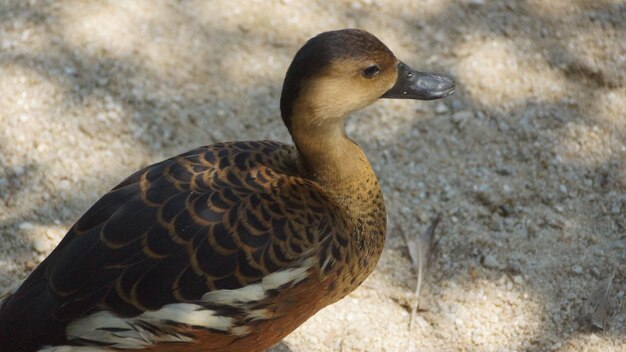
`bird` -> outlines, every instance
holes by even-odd
[[[13,293],[0,302],[0,352],[159,351],[262,351],[273,346],[317,312],[351,293],[372,273],[382,253],[386,235],[386,212],[380,184],[363,150],[345,134],[344,121],[346,116],[383,98],[434,100],[453,94],[456,82],[448,75],[416,71],[395,57],[391,50],[370,32],[357,29],[343,29],[320,33],[307,41],[297,52],[285,75],[280,101],[281,116],[294,145],[267,140],[226,142],[200,147],[146,167],[129,176],[103,196],[80,217],[55,248]]]

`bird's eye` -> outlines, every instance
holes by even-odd
[[[365,78],[370,79],[374,77],[380,73],[381,71],[380,67],[377,65],[373,65],[366,68],[362,71],[362,74]]]

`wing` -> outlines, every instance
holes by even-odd
[[[3,321],[26,326],[33,316],[43,316],[57,325],[46,328],[48,334],[63,334],[54,338],[47,336],[45,342],[66,343],[67,324],[80,318],[84,326],[90,326],[84,317],[98,317],[102,312],[129,321],[138,316],[172,314],[171,320],[186,325],[199,325],[211,329],[225,331],[234,327],[233,317],[245,315],[240,304],[218,305],[234,301],[254,303],[254,298],[263,299],[281,288],[307,278],[308,269],[314,265],[328,272],[344,253],[348,242],[338,211],[314,183],[298,176],[294,152],[290,147],[274,142],[235,142],[201,148],[148,167],[131,176],[96,202],[72,228],[59,245],[8,301],[0,315],[0,339],[3,331]],[[185,313],[187,318],[175,318],[187,309],[233,318],[226,323],[205,318],[198,323],[196,315]],[[42,333],[25,329],[20,333],[32,342]],[[80,340],[90,335],[74,324],[74,338]],[[119,334],[121,328],[114,323],[106,328]],[[232,309],[225,313],[218,309]],[[184,306],[191,302],[195,307]]]

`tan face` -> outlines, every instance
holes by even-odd
[[[317,121],[310,121],[317,125],[335,122],[351,112],[367,107],[376,101],[395,84],[397,77],[397,60],[394,56],[383,53],[371,57],[339,59],[333,62],[316,76],[312,77],[303,85],[299,101],[296,105],[295,109],[311,109],[301,116],[315,117]]]

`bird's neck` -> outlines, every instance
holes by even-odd
[[[343,118],[321,120],[313,116],[298,116],[293,121],[291,128],[292,137],[300,155],[300,161],[307,177],[316,182],[344,209],[353,209],[358,212],[367,211],[370,205],[372,197],[381,197],[380,190],[376,176],[363,150],[345,134]],[[357,217],[359,214],[350,214]]]
[[[294,129],[292,136],[300,155],[301,162],[309,178],[321,185],[325,189],[338,191],[350,185],[356,186],[370,178],[376,179],[372,168],[363,151],[359,146],[346,136],[342,124],[338,123],[331,126],[308,126],[304,129]]]
[[[313,116],[297,116],[292,121],[290,131],[299,153],[300,161],[306,177],[317,183],[338,206],[345,215],[350,227],[348,251],[347,257],[337,275],[336,282],[342,289],[328,296],[326,304],[336,301],[359,286],[373,270],[382,253],[386,234],[386,214],[383,196],[375,174],[363,150],[345,135],[342,118],[334,119],[335,123],[328,123],[328,119],[320,120]],[[324,124],[314,123],[325,120]]]

